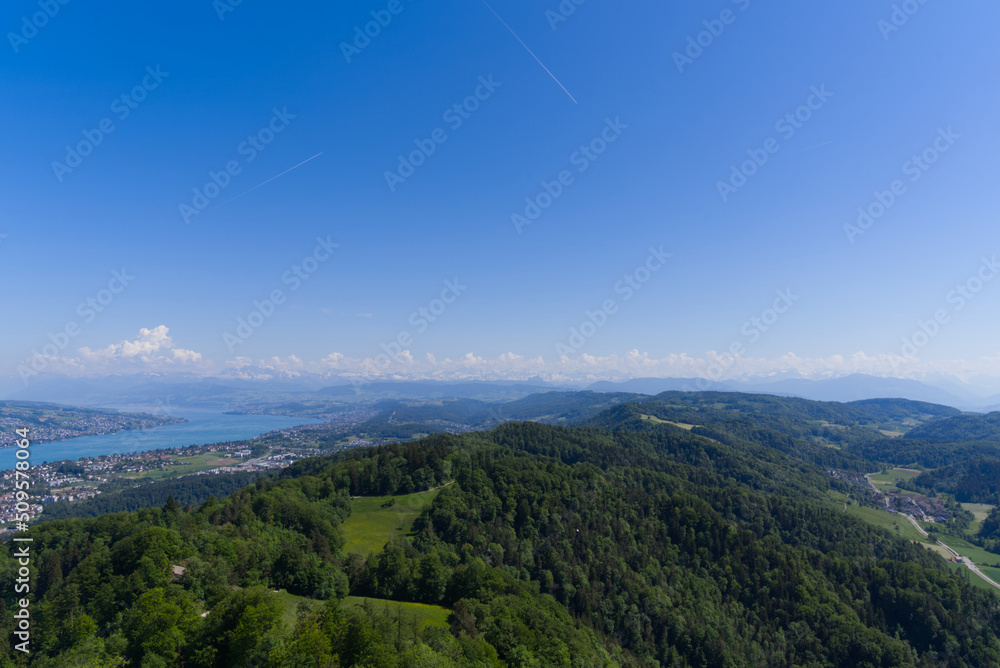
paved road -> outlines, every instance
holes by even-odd
[[[942,546],[958,560],[989,584],[996,588],[1000,589],[1000,584],[990,578],[979,569],[971,559],[964,557],[948,546],[941,541],[937,541],[938,545]],[[924,530],[913,516],[907,513],[899,513],[906,517],[922,536],[929,537],[928,532]],[[866,474],[865,478],[873,489],[878,495],[882,495],[887,510],[890,505],[889,497],[883,494],[878,488],[870,479],[870,474]]]
[[[938,543],[954,556],[957,560],[965,565],[976,574],[988,583],[996,588],[1000,589],[1000,584],[990,578],[979,569],[972,560],[959,554],[952,548],[940,541]]]
[[[929,536],[928,532],[925,531],[919,524],[913,516],[908,514],[903,514],[913,525],[925,538]]]
[[[866,474],[865,478],[876,494],[878,496],[882,496],[886,509],[889,509],[890,505],[890,500],[888,496],[883,494],[881,490],[870,480],[870,474]]]

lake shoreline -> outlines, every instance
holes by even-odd
[[[83,457],[94,457],[102,455],[127,454],[250,440],[275,431],[304,425],[319,424],[324,421],[314,419],[264,415],[229,415],[218,411],[172,407],[167,411],[161,412],[184,421],[143,429],[124,430],[112,433],[36,443],[32,444],[32,463],[74,461]],[[16,462],[14,449],[0,449],[0,470],[12,470]]]

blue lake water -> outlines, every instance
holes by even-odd
[[[271,431],[299,425],[319,423],[323,421],[304,418],[264,415],[228,415],[218,412],[181,408],[153,411],[150,407],[130,406],[116,408],[124,412],[145,412],[187,419],[189,422],[143,430],[137,430],[31,445],[31,464],[110,454],[118,454],[249,439]],[[0,470],[13,469],[16,461],[16,447],[0,448]]]

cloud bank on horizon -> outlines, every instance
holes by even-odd
[[[658,358],[635,349],[622,354],[603,355],[581,354],[548,359],[538,356],[530,358],[510,351],[490,359],[471,352],[453,357],[439,358],[430,352],[416,357],[408,349],[386,346],[386,351],[373,357],[350,357],[336,351],[316,360],[306,360],[294,355],[259,359],[242,356],[212,361],[196,351],[184,348],[175,343],[166,325],[140,329],[137,337],[94,350],[83,346],[73,355],[36,353],[18,365],[19,376],[25,384],[49,374],[82,377],[112,374],[181,372],[205,377],[219,375],[250,380],[264,380],[280,377],[313,376],[330,379],[391,380],[522,380],[539,378],[552,382],[571,382],[659,377],[693,378],[717,382],[757,378],[798,377],[806,379],[829,379],[853,374],[916,379],[932,376],[949,376],[964,383],[983,375],[1000,375],[1000,357],[942,362],[922,360],[916,355],[854,353],[820,358],[802,357],[791,352],[774,358],[751,357],[727,352],[707,351],[700,358],[683,353]]]

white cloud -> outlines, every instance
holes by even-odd
[[[169,328],[161,325],[151,329],[141,328],[136,339],[123,341],[95,350],[85,347],[79,349],[76,356],[37,356],[44,360],[46,370],[74,375],[87,375],[112,372],[130,372],[171,370],[204,371],[209,369],[201,354],[195,351],[178,347],[169,335]]]
[[[330,380],[353,378],[376,380],[430,378],[444,380],[517,380],[540,378],[554,382],[586,382],[647,377],[703,378],[713,381],[790,377],[823,379],[859,373],[880,376],[919,379],[942,376],[965,382],[989,376],[1000,380],[1000,356],[978,360],[926,361],[916,357],[901,359],[888,354],[871,355],[862,351],[819,357],[803,357],[791,351],[773,358],[733,357],[724,352],[708,351],[697,357],[682,352],[659,357],[634,349],[620,354],[563,356],[557,359],[529,358],[510,350],[492,358],[469,352],[457,357],[439,357],[429,352],[417,357],[405,349],[391,359],[386,353],[367,358],[354,358],[335,351],[315,361],[293,355],[255,360],[249,357],[236,357],[220,365],[225,375],[250,379],[286,376],[315,376]],[[93,350],[81,347],[75,356],[44,358],[46,371],[78,375],[147,371],[186,371],[208,376],[217,373],[221,368],[195,351],[177,346],[165,324],[151,329],[141,329],[136,337]]]

